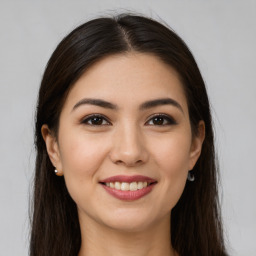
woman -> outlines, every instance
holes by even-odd
[[[214,138],[208,99],[204,83],[194,58],[185,44],[174,32],[155,21],[144,17],[129,15],[121,15],[114,18],[101,18],[90,21],[73,30],[58,46],[51,57],[46,68],[40,88],[37,111],[35,139],[37,153],[32,227],[30,251],[31,256],[77,255],[81,256],[98,255],[167,255],[171,256],[226,255],[219,209],[217,189],[217,170],[215,161]]]

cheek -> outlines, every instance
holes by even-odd
[[[159,142],[158,147],[155,147],[155,153],[158,164],[161,165],[167,176],[177,175],[181,172],[188,171],[188,167],[190,162],[190,147],[191,145],[189,136],[186,136],[186,134],[173,134],[171,137]]]
[[[103,139],[100,140],[91,136],[87,136],[84,134],[75,133],[73,134],[69,133],[69,136],[62,136],[62,140],[60,144],[61,154],[61,159],[62,163],[65,182],[70,195],[78,206],[90,202],[90,197],[91,193],[95,190],[98,184],[97,179],[98,172],[106,156],[107,148],[102,146]]]
[[[68,136],[62,136],[62,140],[60,144],[61,154],[61,158],[63,169],[64,176],[67,188],[70,194],[74,201],[78,204],[82,199],[87,201],[87,195],[90,195],[91,191],[97,186],[97,179],[98,171],[104,160],[106,156],[106,147],[101,146],[103,141],[84,134],[78,133],[69,134]]]
[[[88,139],[87,136],[81,136],[77,135],[70,136],[62,141],[61,148],[63,149],[61,152],[61,159],[63,166],[64,175],[70,172],[75,175],[93,175],[97,169],[97,168],[101,163],[104,159],[105,153],[104,147],[102,147],[102,139],[101,141],[91,138]]]
[[[176,134],[172,139],[163,141],[155,150],[155,158],[157,162],[157,167],[161,170],[160,174],[162,182],[161,188],[163,197],[161,201],[170,203],[166,207],[170,210],[175,206],[181,195],[184,189],[186,183],[189,163],[190,149],[190,138],[183,135]]]

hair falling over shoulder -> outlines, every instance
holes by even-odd
[[[171,218],[171,243],[180,256],[223,256],[227,255],[224,241],[218,194],[218,170],[214,145],[214,135],[208,98],[204,82],[194,58],[186,45],[180,37],[169,28],[152,19],[135,15],[124,14],[111,18],[100,18],[92,20],[78,27],[63,39],[53,53],[45,69],[39,93],[36,113],[35,134],[36,159],[31,217],[31,229],[30,256],[71,256],[78,255],[81,244],[81,235],[76,205],[68,193],[63,177],[57,177],[54,173],[54,167],[49,159],[44,141],[41,134],[41,128],[43,124],[47,124],[57,137],[60,114],[66,97],[72,86],[87,69],[94,63],[107,56],[133,51],[153,54],[176,70],[182,81],[188,104],[192,133],[196,134],[198,122],[202,119],[205,123],[206,134],[201,155],[193,171],[196,177],[194,182],[187,182],[183,193],[179,201],[172,211]]]

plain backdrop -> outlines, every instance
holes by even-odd
[[[192,51],[198,63],[206,83],[213,110],[216,133],[216,143],[219,156],[222,184],[222,206],[226,237],[230,255],[235,256],[256,256],[256,170],[255,166],[256,158],[256,67],[256,1],[250,0],[215,1],[197,0],[141,0],[131,1],[111,0],[78,0],[74,1],[26,0],[0,0],[0,143],[0,256],[28,255],[29,238],[29,219],[28,215],[29,195],[34,166],[34,159],[35,155],[33,141],[34,112],[39,84],[46,64],[57,43],[69,32],[79,24],[100,15],[113,14],[128,11],[135,11],[166,22],[183,38]]]

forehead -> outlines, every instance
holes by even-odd
[[[183,86],[176,71],[157,57],[151,54],[139,53],[128,53],[109,56],[99,61],[90,67],[78,80],[73,86],[68,95],[64,107],[68,107],[70,108],[78,101],[84,98],[100,98],[114,103],[120,106],[120,108],[133,104],[140,104],[144,101],[151,100],[158,98],[164,98],[169,97],[174,99],[179,102],[186,111],[187,107],[186,99]]]

